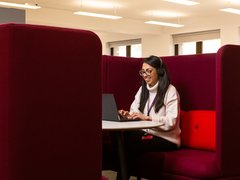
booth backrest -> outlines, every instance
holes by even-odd
[[[169,71],[170,76],[172,84],[176,87],[179,92],[181,99],[181,109],[186,111],[187,110],[215,110],[216,81],[216,54],[201,54],[197,55],[189,55],[175,56],[161,57],[166,64]]]
[[[119,109],[129,109],[131,103],[134,99],[135,94],[140,86],[141,86],[141,78],[138,73],[141,68],[142,62],[142,58],[130,58],[122,57],[110,56],[104,55],[102,58],[102,92],[105,93],[113,93],[115,97],[117,105]]]
[[[85,179],[92,180],[101,179],[101,84],[101,43],[97,35],[89,31],[44,26],[13,24],[0,25],[0,180],[48,180]]]
[[[181,110],[215,110],[216,76],[216,72],[215,68],[216,64],[216,54],[203,54],[201,55],[193,55],[175,56],[161,57],[166,64],[169,71],[170,77],[173,85],[178,89],[181,99]],[[114,93],[117,102],[120,108],[129,109],[130,106],[138,89],[141,85],[141,78],[138,73],[141,68],[142,62],[142,58],[132,58],[120,57],[108,56],[104,56],[102,61],[103,65],[103,71],[102,75],[103,79],[103,92]]]

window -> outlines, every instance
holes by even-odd
[[[126,46],[118,46],[120,47],[116,47],[115,55],[116,54],[118,56],[126,56]],[[113,50],[113,52],[114,52],[114,51]]]
[[[203,41],[203,49],[202,53],[212,53],[217,52],[217,51],[220,47],[221,46],[221,42],[220,39],[214,39],[210,40],[207,40]]]
[[[175,52],[175,55],[181,55],[194,54],[211,53],[215,53],[219,49],[221,45],[220,36],[220,30],[213,30],[209,31],[204,31],[200,32],[188,33],[173,35],[173,39]]]
[[[135,58],[140,57],[142,57],[142,45],[140,44],[134,44],[136,45],[132,45],[131,48],[131,55],[129,56],[133,57],[137,57]]]
[[[116,56],[131,57],[141,57],[142,55],[142,50],[141,39],[135,39],[131,40],[127,40],[121,41],[109,42],[108,44],[110,48],[110,52],[112,56]]]
[[[182,52],[180,53],[186,55],[189,54],[196,54],[196,42],[185,42],[187,43],[183,43],[181,46],[181,48],[179,52]]]

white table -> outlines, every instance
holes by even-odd
[[[103,119],[102,124],[102,129],[105,130],[126,130],[137,129],[141,129],[157,127],[162,125],[163,124],[159,122],[147,121],[136,121],[122,122],[108,121],[104,121]]]
[[[118,151],[120,166],[120,171],[122,180],[127,180],[128,178],[127,172],[127,168],[125,152],[124,143],[124,139],[122,135],[122,132],[125,130],[144,129],[156,127],[163,125],[159,122],[147,121],[136,121],[122,122],[108,121],[104,121],[103,119],[102,124],[102,130],[110,131],[114,131],[116,132]]]

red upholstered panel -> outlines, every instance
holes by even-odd
[[[138,72],[141,68],[142,62],[142,58],[128,58],[124,57],[108,56],[104,56],[104,63],[106,63],[105,67],[106,69],[106,76],[103,80],[103,87],[105,87],[104,91],[102,92],[109,93],[113,93],[114,95],[119,109],[124,109],[129,110],[131,104],[139,87],[141,86],[141,82],[142,78],[140,77]]]
[[[215,150],[216,144],[216,113],[215,111],[195,110],[191,110],[193,111],[188,111],[186,112],[182,111],[181,114],[181,119],[182,139],[182,145],[185,146],[193,148],[204,149],[211,150]]]
[[[216,103],[217,121],[217,139],[218,159],[222,169],[226,172],[236,173],[240,174],[240,158],[239,154],[240,150],[240,143],[238,143],[240,138],[239,128],[240,126],[239,115],[240,103],[240,95],[239,93],[240,89],[240,85],[239,81],[240,73],[239,67],[240,67],[240,45],[230,45],[225,45],[220,48],[217,53],[217,72],[216,95],[217,99]]]
[[[90,31],[43,26],[10,24],[5,25],[0,25],[0,180],[92,180],[101,179],[101,77],[101,43],[97,35]]]
[[[195,109],[202,110],[215,110],[215,106],[216,102],[215,98],[216,96],[216,54],[200,54],[196,55],[191,55],[171,56],[161,57],[166,64],[169,71],[170,77],[172,83],[177,89],[180,95],[181,99],[181,109],[186,110],[197,110]]]
[[[105,93],[107,92],[107,64],[108,56],[104,55],[102,57],[102,63],[101,65],[102,69],[101,67],[102,73],[101,72],[102,85],[102,92]]]

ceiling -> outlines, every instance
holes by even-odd
[[[131,20],[138,21],[142,23],[148,20],[163,21],[165,22],[178,23],[182,24],[189,19],[200,18],[206,18],[210,17],[221,16],[227,14],[226,12],[219,11],[219,9],[224,8],[231,7],[240,9],[240,0],[192,0],[201,3],[193,6],[188,6],[167,2],[163,0],[3,0],[6,2],[25,3],[34,4],[36,3],[43,8],[51,9],[60,10],[71,12],[80,11],[86,11],[90,12],[121,16],[125,19]],[[175,13],[175,15],[171,17],[165,17],[169,13]],[[120,21],[118,20],[107,20],[110,21]]]

